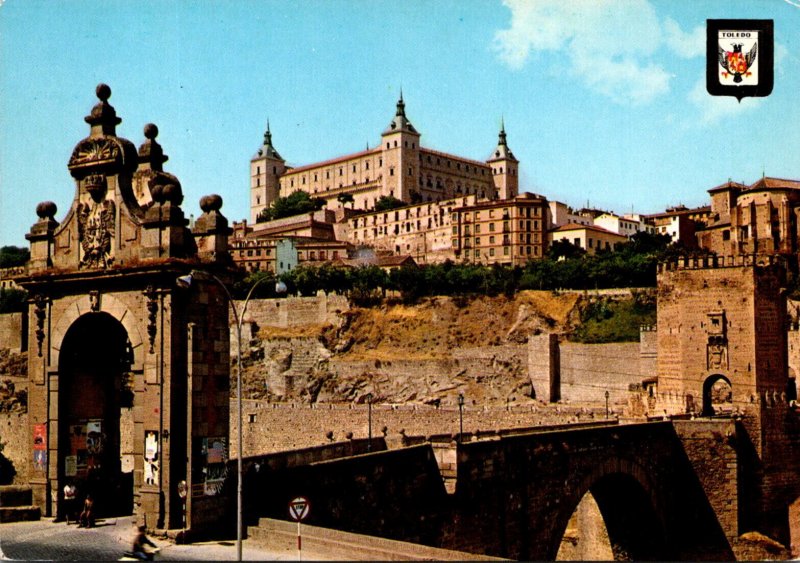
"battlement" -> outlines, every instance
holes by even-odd
[[[744,267],[766,267],[778,265],[785,265],[785,260],[782,256],[774,255],[764,255],[738,254],[740,255],[719,256],[715,255],[693,256],[681,256],[676,259],[672,259],[658,264],[658,274],[667,271]]]

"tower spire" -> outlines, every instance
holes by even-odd
[[[263,136],[263,144],[259,149],[255,158],[266,156],[278,159],[283,160],[272,144],[271,128],[269,119],[267,119],[267,123],[266,130]]]

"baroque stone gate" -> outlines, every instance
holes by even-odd
[[[115,132],[120,121],[109,101],[111,89],[103,83],[96,88],[99,101],[84,120],[91,126],[89,136],[77,143],[67,166],[76,184],[75,198],[62,222],[55,221],[56,205],[49,201],[37,205],[38,219],[27,236],[31,246],[30,274],[18,281],[30,294],[29,414],[30,472],[35,501],[48,515],[63,516],[63,488],[68,481],[77,484],[80,496],[92,494],[99,516],[134,513],[150,528],[177,528],[183,525],[185,497],[186,528],[206,528],[220,516],[224,501],[221,494],[229,430],[229,354],[228,303],[223,289],[197,275],[190,291],[177,288],[176,278],[193,270],[207,270],[224,279],[229,275],[228,222],[219,212],[223,201],[216,195],[201,198],[202,213],[191,232],[181,207],[183,196],[179,180],[161,167],[167,158],[156,139],[159,130],[151,123],[144,127],[145,142],[138,148]]]

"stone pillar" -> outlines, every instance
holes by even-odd
[[[560,348],[557,334],[543,334],[539,335],[530,335],[528,345],[528,369],[530,378],[536,398],[548,402],[558,402],[561,398],[560,367]]]
[[[228,221],[220,212],[223,202],[221,196],[214,194],[201,197],[200,204],[203,213],[195,222],[193,231],[199,257],[205,261],[217,261],[228,257],[228,238],[232,231],[228,225]]]
[[[57,209],[55,203],[49,201],[38,204],[36,210],[39,220],[32,226],[30,232],[25,236],[30,242],[31,257],[29,263],[29,271],[33,272],[46,269],[52,266],[52,261],[51,257],[54,238],[54,233],[59,224],[54,219]]]

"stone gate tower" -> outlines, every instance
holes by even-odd
[[[199,275],[190,290],[178,289],[175,278],[193,271],[211,271],[223,280],[229,275],[228,222],[220,213],[222,199],[215,195],[201,199],[202,213],[191,233],[181,207],[183,197],[180,181],[161,167],[167,158],[157,141],[158,127],[148,123],[140,149],[115,133],[120,121],[109,101],[111,89],[103,83],[96,88],[99,101],[84,120],[90,125],[89,136],[77,143],[67,165],[76,185],[74,200],[61,222],[55,221],[56,205],[46,201],[37,207],[38,220],[30,230],[31,259],[29,275],[18,281],[30,294],[29,416],[30,480],[37,502],[48,515],[63,515],[63,487],[68,481],[77,484],[79,495],[92,494],[98,515],[135,514],[149,527],[181,528],[185,495],[187,528],[207,527],[221,512],[229,423],[229,350],[228,305],[224,289]]]

